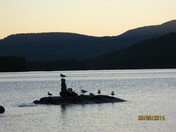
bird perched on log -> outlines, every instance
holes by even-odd
[[[113,97],[115,95],[114,91],[112,91],[111,94]]]
[[[85,94],[83,93],[89,92],[87,91],[83,89],[82,88],[81,93]]]
[[[49,91],[48,93],[49,98],[50,97],[54,94],[51,94]]]
[[[97,93],[100,94],[101,94],[100,88]]]
[[[93,93],[89,93],[90,96],[94,96],[94,94]]]
[[[62,74],[60,74],[60,77],[64,78],[62,77],[68,77],[66,75]]]

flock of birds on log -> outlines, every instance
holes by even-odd
[[[82,94],[88,93],[86,92],[89,92],[83,89],[81,91]],[[61,79],[62,78],[67,77],[66,75],[62,74],[60,74]],[[52,95],[49,91],[48,94],[49,97],[53,96],[53,93]],[[111,94],[113,97],[115,95],[114,91],[112,91]],[[97,92],[99,94],[101,94],[101,92],[99,88]],[[95,94],[91,93],[88,95],[92,96]]]

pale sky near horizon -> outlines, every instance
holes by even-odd
[[[111,36],[118,35],[130,29],[133,29],[139,27],[151,25],[157,25],[171,20],[176,19],[176,0],[0,0],[0,39],[12,34],[23,33],[29,33],[52,32],[70,32],[84,34],[94,36]]]

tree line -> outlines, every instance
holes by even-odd
[[[59,60],[59,59],[55,61],[31,61],[27,60],[23,57],[11,56],[0,56],[0,72],[10,72],[27,71],[46,71],[63,70],[84,70],[86,69],[85,65],[83,61],[74,60],[74,59],[63,60]]]

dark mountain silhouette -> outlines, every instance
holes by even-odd
[[[176,68],[176,31],[175,33],[171,33],[167,35],[142,41],[135,44],[127,48],[121,49],[121,50],[106,54],[102,56],[98,57],[94,59],[84,61],[80,61],[72,59],[63,60],[47,61],[26,61],[24,57],[6,56],[0,56],[0,71],[25,71],[38,70],[42,71],[59,70],[77,70],[98,69],[126,69],[133,68],[137,69],[146,68]]]
[[[129,38],[135,41],[139,41],[138,42],[142,40],[149,39],[153,37],[161,36],[165,34],[167,34],[171,32],[176,32],[176,20],[172,20],[172,21],[167,22],[160,25],[148,26],[138,28],[131,30],[130,30],[119,36],[119,38],[129,39]]]
[[[170,33],[171,32],[176,32],[176,20],[174,20],[160,25],[143,27],[135,29],[128,31],[123,34],[118,36],[108,37],[95,37],[72,33],[37,33],[23,34],[11,35],[4,39],[0,40],[0,56],[8,56],[12,55],[25,57],[28,60],[44,60],[44,61],[60,59],[79,59],[77,60],[87,59],[102,55],[106,53],[128,47],[139,41],[151,38]]]
[[[27,58],[25,59],[32,60],[46,60],[67,59],[82,59],[94,57],[98,55],[100,55],[109,51],[112,51],[113,48],[121,48],[119,44],[118,46],[115,41],[110,37],[94,37],[83,35],[71,33],[42,33],[36,34],[30,33],[32,34],[22,34],[12,35],[2,40],[0,40],[0,56],[9,56],[7,55],[23,56]],[[110,45],[109,43],[110,40]]]
[[[175,33],[171,33],[167,35],[156,38],[151,39],[142,41],[127,48],[101,56],[88,62],[90,70],[91,69],[116,69],[121,68],[119,69],[134,68],[176,68],[176,31]]]

